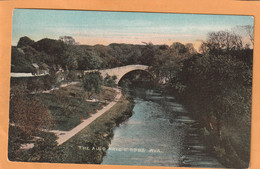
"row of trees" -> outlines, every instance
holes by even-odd
[[[187,52],[184,50],[190,50],[190,52],[194,52],[195,50],[191,44],[187,44],[184,49],[181,43],[175,43],[169,47],[170,46],[164,45],[154,45],[151,43],[144,45],[118,44],[111,44],[108,46],[98,45],[92,46],[82,45],[78,45],[72,37],[65,37],[60,37],[60,40],[47,39],[47,38],[40,40],[36,42],[27,37],[22,37],[19,41],[17,47],[12,47],[12,72],[33,72],[33,68],[32,63],[43,63],[47,64],[49,69],[57,72],[60,67],[65,70],[88,70],[105,68],[109,68],[126,65],[135,64],[153,65],[157,62],[157,58],[155,56],[162,50],[174,49],[182,53]]]

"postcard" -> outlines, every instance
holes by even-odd
[[[137,167],[147,168],[152,166],[159,168],[167,167],[174,168],[256,168],[256,122],[257,118],[256,91],[258,75],[256,71],[258,62],[257,57],[257,12],[241,12],[242,10],[227,12],[220,10],[214,13],[215,9],[210,12],[196,12],[192,13],[174,8],[176,12],[164,10],[128,10],[124,8],[115,10],[103,9],[95,7],[62,8],[55,6],[55,1],[53,7],[34,8],[29,5],[14,5],[6,9],[12,14],[9,31],[9,59],[9,69],[4,71],[9,74],[4,81],[8,81],[5,99],[6,107],[4,111],[6,123],[3,135],[6,139],[4,155],[1,159],[4,168],[29,165],[47,167],[102,167],[114,168]],[[257,2],[226,2],[241,7]]]

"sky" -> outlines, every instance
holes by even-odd
[[[142,44],[142,42],[151,42],[154,44],[165,44],[170,45],[174,42],[189,43],[194,43],[195,47],[198,47],[202,40],[205,40],[208,33],[213,31],[228,30],[232,30],[237,27],[244,25],[249,25],[253,26],[254,22],[254,18],[251,16],[227,15],[211,15],[189,14],[157,13],[125,12],[84,11],[62,10],[49,10],[27,9],[15,9],[13,12],[12,39],[12,45],[16,45],[20,38],[20,37],[27,36],[35,41],[45,38],[57,39],[61,36],[72,36],[75,40],[81,44],[93,45],[98,44],[107,45],[111,43],[121,43]]]

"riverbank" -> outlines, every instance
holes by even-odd
[[[205,144],[209,147],[210,151],[217,157],[218,161],[228,168],[248,168],[250,159],[250,128],[251,130],[250,121],[250,117],[246,117],[242,116],[240,118],[233,115],[232,113],[222,117],[220,122],[218,122],[217,117],[212,114],[213,113],[207,111],[211,107],[204,107],[207,106],[207,101],[193,97],[192,95],[187,94],[176,93],[171,90],[166,90],[166,93],[174,93],[177,100],[185,106],[189,111],[194,119],[199,122],[202,127],[201,133],[203,136]]]
[[[244,127],[238,125],[234,126],[230,125],[227,123],[222,124],[221,135],[220,137],[217,130],[216,122],[212,122],[211,126],[210,127],[206,121],[205,122],[206,117],[198,118],[199,116],[196,112],[193,116],[203,127],[203,128],[202,132],[205,144],[210,148],[213,153],[221,163],[225,166],[229,168],[233,168],[234,167],[238,169],[247,168],[248,168],[249,164],[250,152],[250,137],[251,136],[246,133],[250,133],[250,128],[248,129],[241,129]],[[235,119],[230,119],[226,121],[235,121]],[[212,119],[216,119],[213,115]],[[238,122],[234,122],[232,123],[236,123]]]
[[[206,126],[204,121],[204,138],[205,142],[209,145],[216,156],[221,163],[225,166],[229,168],[233,167],[239,169],[249,168],[250,158],[250,125],[244,123],[242,118],[240,120],[232,118],[234,119],[225,119],[223,123],[221,131],[221,136],[219,137],[215,128],[212,129]]]
[[[132,115],[133,102],[130,98],[126,96],[122,96],[118,102],[110,109],[104,114],[94,121],[89,125],[69,140],[59,147],[62,149],[62,162],[67,163],[77,163],[96,164],[100,164],[104,155],[105,155],[109,145],[113,136],[113,129]]]

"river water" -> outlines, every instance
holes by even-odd
[[[201,135],[201,126],[196,121],[191,118],[190,114],[181,104],[177,103],[174,97],[163,95],[160,91],[150,90],[135,90],[134,97],[135,106],[133,110],[134,112],[133,116],[131,117],[114,130],[114,136],[107,152],[106,156],[104,156],[102,164],[107,165],[125,165],[148,166],[161,166],[184,167],[211,167],[224,168],[210,152],[203,142]]]

